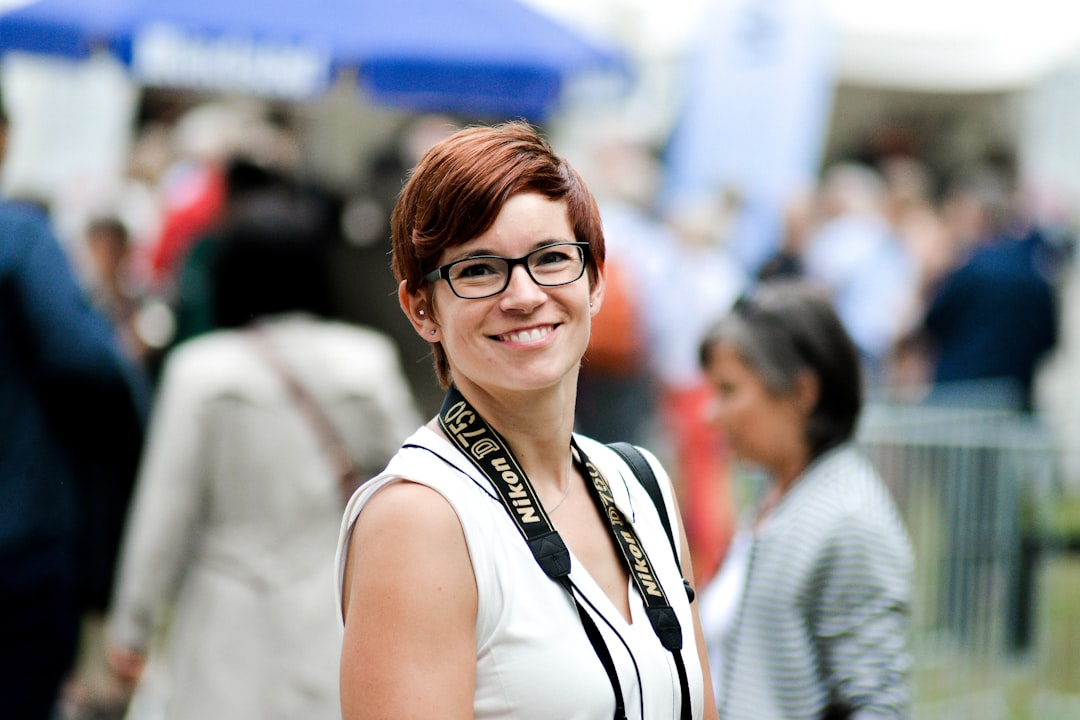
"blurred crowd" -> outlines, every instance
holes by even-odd
[[[658,187],[663,175],[662,155],[636,142],[615,140],[598,145],[591,182],[600,203],[611,258],[609,272],[635,291],[606,301],[598,321],[600,346],[594,363],[587,355],[583,372],[580,419],[588,432],[599,438],[630,437],[660,449],[679,482],[698,574],[705,579],[714,573],[728,544],[735,511],[729,480],[729,457],[722,438],[702,420],[711,392],[702,375],[697,350],[705,329],[743,294],[769,278],[800,277],[826,287],[861,355],[868,398],[885,402],[952,404],[1028,412],[1036,412],[1038,376],[1059,341],[1062,295],[1073,247],[1073,220],[1063,209],[1049,215],[1040,199],[1019,185],[1014,168],[999,158],[988,158],[947,173],[935,171],[928,160],[910,152],[869,152],[828,165],[816,184],[789,198],[781,234],[764,263],[749,268],[733,252],[738,214],[746,201],[735,187],[719,189],[712,198],[659,202]],[[634,349],[620,365],[609,364],[606,322],[631,326],[616,335],[625,342],[632,337]]]
[[[173,123],[147,122],[132,145],[130,172],[114,205],[86,219],[77,238],[56,236],[64,210],[30,197],[0,201],[5,238],[0,256],[0,285],[6,294],[0,325],[6,421],[25,429],[5,433],[0,508],[0,561],[6,622],[0,635],[0,682],[14,718],[154,718],[168,706],[185,717],[205,717],[206,707],[233,717],[312,717],[338,714],[337,668],[341,630],[332,595],[334,550],[344,500],[360,481],[382,467],[421,418],[398,342],[382,328],[396,307],[385,248],[348,244],[345,196],[306,179],[297,142],[283,116],[217,103],[196,107]],[[241,692],[229,678],[238,662],[254,692]]]
[[[655,449],[676,482],[700,584],[716,574],[734,532],[736,510],[726,438],[706,420],[713,392],[703,374],[698,350],[708,327],[762,280],[796,275],[826,285],[863,362],[869,397],[904,402],[972,403],[1035,412],[1037,373],[1059,341],[1061,298],[1073,242],[1071,217],[1045,222],[1008,163],[995,158],[943,174],[915,154],[880,154],[843,160],[823,169],[818,183],[791,199],[772,255],[759,267],[745,267],[730,250],[744,200],[737,187],[719,188],[713,197],[659,201],[664,162],[658,149],[612,137],[595,146],[584,173],[600,205],[609,255],[606,298],[582,369],[578,429],[600,441],[628,440]],[[429,350],[400,316],[388,261],[390,208],[410,166],[429,145],[461,124],[445,117],[413,118],[346,190],[330,189],[305,179],[302,147],[286,116],[215,103],[194,108],[175,121],[147,121],[134,140],[123,189],[114,206],[83,223],[84,233],[63,243],[88,299],[113,325],[127,360],[146,378],[154,408],[173,355],[208,333],[243,327],[255,316],[296,310],[296,297],[226,318],[229,294],[258,263],[231,269],[230,286],[219,279],[239,234],[271,235],[287,227],[299,227],[319,244],[323,274],[314,282],[327,291],[320,316],[370,328],[391,343],[399,359],[371,372],[402,374],[410,416],[433,412],[442,396],[423,361]],[[65,718],[90,717],[126,702],[127,692],[90,654],[104,646],[100,622],[109,605],[99,599],[78,674],[64,687]],[[389,438],[375,447],[353,449],[367,467],[378,467],[402,438]],[[128,511],[132,492],[118,492],[112,516]],[[142,558],[131,567],[152,567],[156,559]],[[277,278],[283,290],[293,284],[287,273]],[[141,443],[145,427],[131,432]]]

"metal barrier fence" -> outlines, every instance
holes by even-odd
[[[1034,577],[1043,518],[1058,494],[1053,447],[1049,434],[1025,414],[990,409],[871,404],[863,412],[858,439],[891,489],[908,525],[917,557],[911,645],[914,663],[915,716],[918,720],[1011,717],[1005,713],[1002,693],[1008,689],[1010,675],[1032,649],[1035,628]]]

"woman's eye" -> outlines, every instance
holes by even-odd
[[[535,262],[536,266],[564,263],[570,261],[569,254],[561,250],[547,250],[538,257]]]
[[[483,261],[471,261],[459,265],[455,268],[457,277],[462,278],[478,278],[488,276],[499,273],[495,263]]]

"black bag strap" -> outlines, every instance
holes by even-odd
[[[641,485],[646,489],[657,510],[669,540],[677,567],[682,572],[678,549],[664,498],[659,483],[651,466],[638,447],[629,442],[609,442],[608,447],[618,454],[631,469]],[[683,581],[689,600],[693,602],[696,594],[691,584],[684,576]]]
[[[626,720],[625,702],[621,685],[615,663],[598,627],[585,608],[575,595],[569,577],[563,577],[558,579],[573,599],[583,628],[607,675],[612,686],[615,702],[614,720]]]
[[[623,442],[614,442],[607,445],[626,462],[640,483],[646,490],[655,506],[669,540],[676,565],[682,575],[681,563],[674,534],[670,521],[665,501],[657,478],[651,466],[639,448],[631,443]],[[688,713],[690,702],[685,665],[681,655],[676,655],[676,665],[683,691],[682,699],[683,717]],[[684,575],[683,583],[689,602],[693,603],[696,594],[691,584]]]

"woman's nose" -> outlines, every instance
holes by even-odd
[[[723,428],[726,411],[723,400],[718,393],[714,391],[708,401],[705,403],[703,411],[703,421],[713,428]]]
[[[529,303],[536,304],[546,298],[546,293],[532,278],[523,264],[511,269],[507,287],[502,296],[513,303]]]

